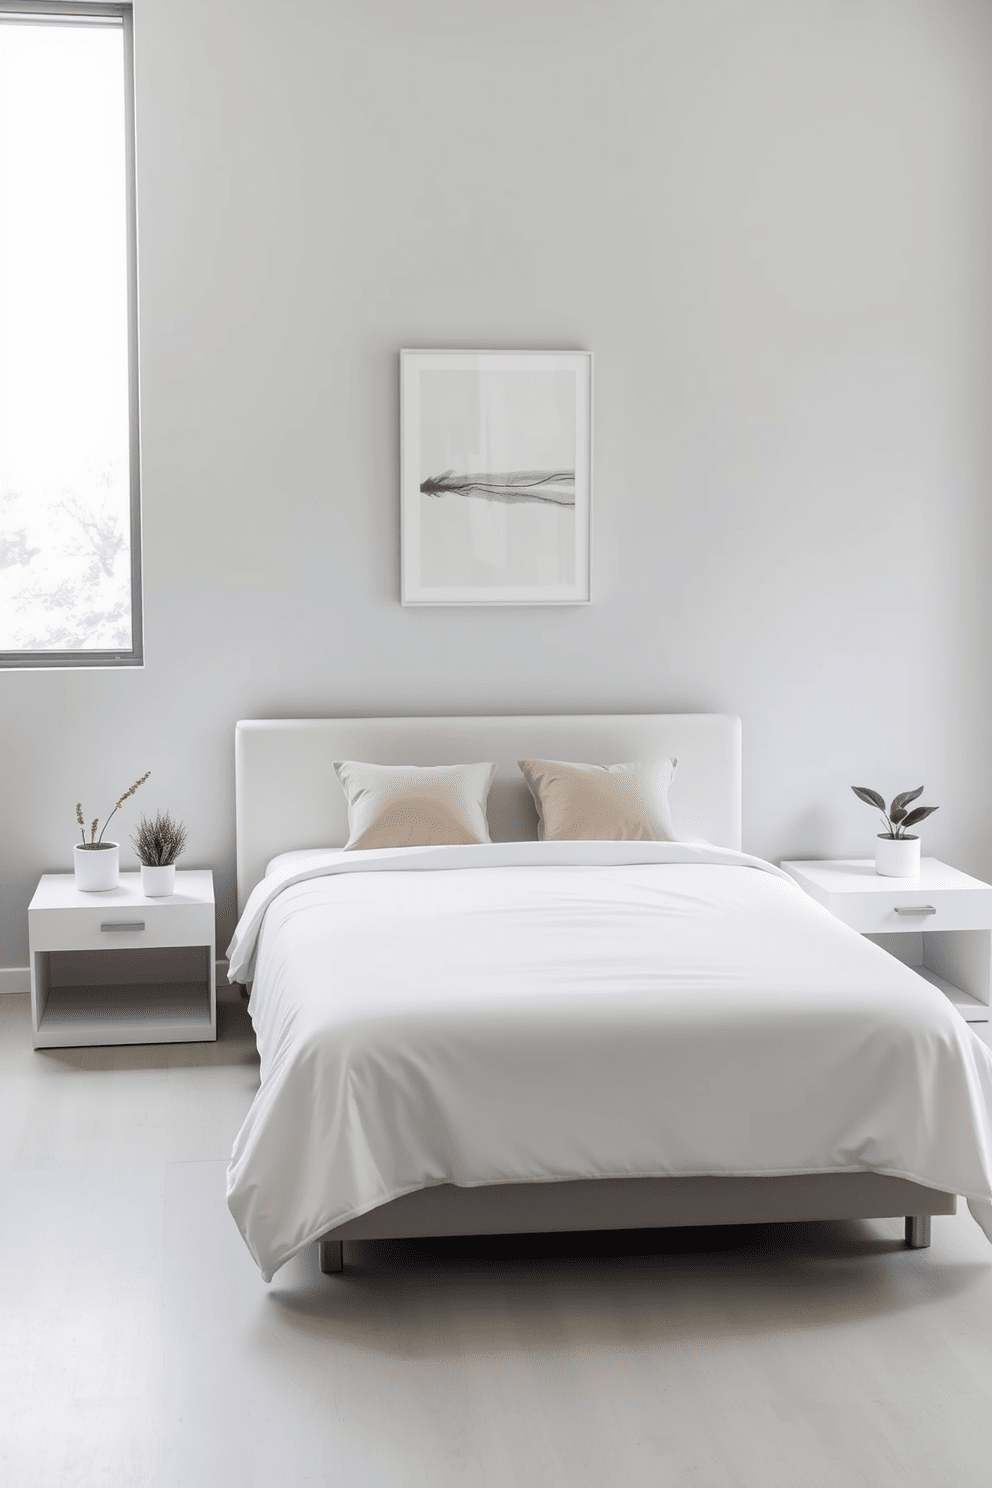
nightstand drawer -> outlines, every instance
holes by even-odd
[[[897,889],[861,894],[831,895],[827,906],[835,916],[856,931],[869,934],[956,930],[992,929],[992,892],[987,890],[927,891],[914,886],[901,890]]]
[[[114,949],[125,947],[166,947],[213,943],[214,907],[200,904],[181,905],[171,902],[160,906],[154,903],[126,906],[120,904],[52,910],[38,909],[29,911],[31,947],[33,951]]]

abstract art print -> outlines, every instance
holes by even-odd
[[[536,352],[402,350],[401,359],[401,454],[402,604],[409,605],[519,605],[584,604],[590,601],[592,355],[586,352]]]

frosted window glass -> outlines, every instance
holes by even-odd
[[[128,214],[124,32],[122,26],[20,23],[0,25],[0,652],[128,650],[132,647],[128,294]]]

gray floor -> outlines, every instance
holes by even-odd
[[[772,1227],[571,1240],[352,1247],[344,1277],[322,1278],[310,1254],[284,1268],[268,1288],[261,1282],[223,1203],[226,1155],[258,1081],[253,1039],[241,1005],[223,1007],[218,1045],[31,1052],[26,997],[0,996],[0,1482],[7,1488],[90,1485],[164,1488],[332,1484],[355,1488],[653,1485],[874,1488],[921,1483],[989,1488],[992,1472],[992,1249],[966,1211],[934,1222],[930,1251],[906,1252],[897,1223]]]

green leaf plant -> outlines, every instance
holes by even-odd
[[[924,820],[939,808],[932,806],[920,806],[908,811],[909,805],[923,793],[924,786],[903,792],[894,797],[887,811],[884,799],[878,792],[866,787],[851,787],[858,799],[880,811],[886,830],[878,835],[894,840],[901,840],[912,835],[907,830]]]

